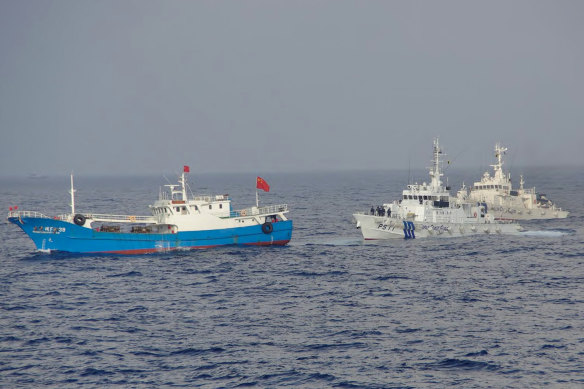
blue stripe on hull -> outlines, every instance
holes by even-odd
[[[268,234],[263,233],[261,225],[223,229],[199,231],[188,231],[171,234],[136,233],[120,233],[100,232],[58,220],[43,218],[9,218],[9,221],[19,226],[33,241],[39,250],[61,251],[76,253],[122,253],[133,254],[182,249],[192,249],[228,245],[284,245],[291,239],[293,225],[291,220],[272,223],[273,231]]]

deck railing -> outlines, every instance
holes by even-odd
[[[152,223],[156,221],[156,217],[152,216],[124,215],[99,214],[94,214],[88,213],[90,214],[82,214],[89,219],[92,219],[96,221],[122,222],[126,222],[135,223],[135,222],[142,223]]]
[[[158,219],[153,216],[125,215],[100,214],[90,213],[80,213],[88,219],[100,222],[137,223],[155,223]],[[279,213],[288,212],[288,204],[281,204],[279,205],[273,205],[256,208],[257,207],[251,207],[239,210],[231,211],[229,217],[239,217],[263,215],[275,214]],[[39,212],[33,211],[10,211],[7,217],[28,217],[67,220],[71,221],[73,215],[69,214],[64,214],[52,217],[47,216]]]
[[[49,219],[50,217],[43,214],[39,212],[33,211],[11,211],[8,213],[8,217],[22,217],[43,218],[47,218]]]
[[[212,196],[208,195],[203,195],[195,196],[188,200],[190,200],[199,201],[208,203],[218,201],[225,201],[230,200],[230,198],[228,194],[223,194],[225,195],[216,195]]]
[[[274,214],[282,212],[288,212],[288,204],[281,204],[279,205],[273,205],[256,208],[257,207],[251,207],[243,209],[230,212],[230,217],[241,217],[248,216],[263,215]]]
[[[152,216],[119,215],[102,214],[84,213],[79,213],[89,219],[96,221],[101,221],[135,223],[152,223],[156,222],[156,218]],[[33,211],[10,211],[7,217],[19,217],[42,218],[62,220],[71,220],[72,216],[71,214],[64,214],[53,217],[50,217],[39,212]]]

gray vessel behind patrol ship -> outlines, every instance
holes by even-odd
[[[479,181],[475,182],[469,192],[463,187],[459,193],[460,199],[486,203],[489,211],[498,219],[528,220],[543,219],[566,218],[570,213],[558,207],[544,194],[537,193],[534,188],[524,188],[524,178],[520,175],[520,185],[518,189],[513,190],[510,173],[503,172],[503,156],[508,149],[496,143],[495,152],[496,163],[492,165],[493,169],[493,177],[486,171]]]

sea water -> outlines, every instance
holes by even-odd
[[[526,231],[518,236],[478,236],[450,239],[427,239],[364,242],[350,215],[398,198],[407,182],[427,181],[427,172],[400,171],[262,174],[271,186],[270,193],[260,192],[260,204],[289,204],[295,229],[287,247],[234,247],[138,256],[82,256],[38,253],[29,238],[13,224],[0,223],[0,387],[171,387],[440,388],[444,387],[485,388],[584,387],[584,175],[581,169],[560,168],[524,169],[526,181],[571,213],[568,219],[523,222]],[[145,215],[166,181],[161,177],[81,177],[76,177],[76,209],[81,212]],[[6,211],[12,206],[53,215],[69,212],[69,178],[64,176],[42,179],[0,179],[0,207]],[[189,181],[194,194],[230,194],[235,209],[255,204],[255,174],[201,175],[190,173]],[[447,173],[454,189],[480,177],[481,170]]]

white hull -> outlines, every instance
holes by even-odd
[[[515,209],[509,208],[502,211],[497,209],[497,207],[493,207],[488,211],[493,214],[496,219],[501,219],[505,220],[509,219],[518,220],[527,220],[560,219],[566,218],[570,212],[552,208]],[[491,206],[487,203],[489,207]]]
[[[407,220],[391,217],[384,217],[362,214],[353,214],[358,226],[361,231],[365,240],[407,239],[424,238],[447,238],[477,235],[510,235],[519,233],[522,229],[517,223],[503,223],[497,222],[493,223],[455,222],[441,222],[437,223]]]

